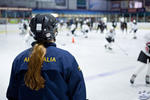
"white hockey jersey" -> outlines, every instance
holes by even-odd
[[[85,31],[89,31],[89,26],[87,24],[83,24],[82,26],[82,30]]]
[[[74,25],[73,23],[71,26],[71,30],[70,28],[71,31],[75,29],[76,27],[75,23]]]
[[[116,33],[115,32],[114,28],[111,33],[110,31],[106,33],[106,37],[109,37],[114,38]]]
[[[148,56],[150,56],[150,52],[149,54],[146,49],[146,44],[149,43],[150,43],[150,33],[149,33],[144,36],[145,42],[143,46],[143,47],[142,51]]]
[[[138,29],[137,24],[132,23],[132,30],[137,30]]]

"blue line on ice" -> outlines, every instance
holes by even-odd
[[[124,68],[117,70],[111,71],[109,72],[101,73],[94,75],[86,77],[85,76],[85,80],[90,81],[88,80],[93,80],[101,77],[105,77],[114,75],[122,72],[130,70],[136,68],[134,67],[126,67],[128,68]]]

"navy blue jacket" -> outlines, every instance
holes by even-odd
[[[26,87],[24,80],[24,76],[27,70],[27,65],[29,60],[29,56],[32,51],[32,49],[31,48],[26,50],[20,54],[16,57],[13,63],[12,68],[11,74],[10,81],[7,91],[7,96],[8,100],[86,100],[86,92],[85,85],[82,73],[80,69],[78,64],[73,56],[68,52],[64,50],[57,48],[55,43],[49,43],[45,45],[47,49],[47,52],[45,56],[43,65],[42,70],[42,75],[45,80],[45,87],[37,91],[35,90],[31,90],[30,88]]]

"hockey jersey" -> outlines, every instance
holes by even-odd
[[[106,33],[106,38],[110,37],[113,38],[115,37],[115,30],[113,28],[111,33],[110,31]]]
[[[142,51],[148,56],[150,57],[150,34],[148,33],[149,34],[145,34],[144,39],[145,39]]]
[[[89,28],[87,24],[83,24],[82,29],[84,31],[89,31]]]

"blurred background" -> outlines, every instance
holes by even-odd
[[[93,20],[97,20],[102,17],[106,17],[108,22],[109,22],[113,20],[119,21],[120,16],[121,17],[126,17],[124,18],[128,21],[135,19],[139,22],[149,22],[150,20],[150,0],[0,0],[0,23],[17,23],[22,19],[31,19],[32,16],[38,13],[53,13],[57,14],[57,17],[60,18],[66,19],[71,18],[90,18]]]

